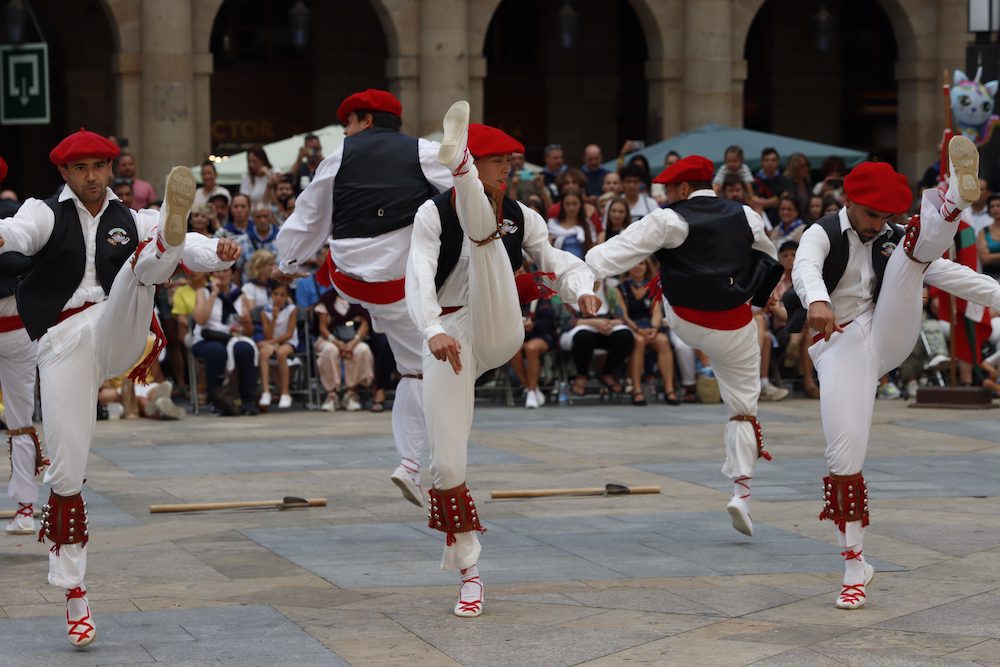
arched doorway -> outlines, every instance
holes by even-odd
[[[57,0],[32,0],[31,7],[39,23],[40,35],[28,17],[25,23],[25,40],[30,42],[43,41],[48,42],[50,98],[50,123],[43,125],[14,125],[0,126],[0,149],[11,170],[2,187],[15,190],[22,201],[31,196],[43,198],[50,196],[62,181],[48,159],[48,152],[67,134],[83,126],[104,136],[115,133],[115,88],[112,70],[112,57],[117,48],[117,35],[103,2],[68,3]],[[6,3],[0,1],[0,13],[6,8]]]
[[[484,52],[488,73],[484,82],[484,122],[503,128],[525,144],[529,161],[541,162],[544,146],[549,143],[562,143],[568,164],[580,165],[584,145],[598,143],[607,159],[616,155],[625,139],[658,140],[659,136],[652,136],[647,117],[647,88],[644,67],[648,57],[646,39],[638,17],[626,0],[573,0],[539,3],[529,0],[503,0],[492,18],[485,41]]]
[[[745,57],[749,66],[744,95],[744,124],[749,128],[865,150],[882,159],[895,163],[898,149],[898,88],[895,76],[895,64],[898,58],[897,40],[890,18],[879,3],[868,0],[823,0],[806,3],[795,0],[767,0],[754,18],[746,40]]]
[[[345,96],[362,88],[386,88],[385,65],[388,49],[381,23],[369,2],[354,0],[226,0],[220,8],[213,25],[211,39],[214,67],[211,83],[212,147],[217,154],[229,154],[256,143],[265,143],[336,122],[336,109]],[[274,165],[283,170],[288,165]]]

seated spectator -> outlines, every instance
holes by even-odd
[[[560,195],[556,180],[568,167],[565,163],[562,146],[554,143],[547,145],[544,149],[543,156],[544,164],[542,175],[543,184],[548,191],[551,200],[558,199]]]
[[[603,161],[601,147],[596,144],[590,144],[585,147],[582,169],[581,171],[585,174],[586,180],[584,185],[586,194],[591,204],[595,204],[597,197],[603,192],[603,183],[605,176],[610,172],[601,165]]]
[[[642,193],[643,181],[643,173],[641,168],[632,164],[624,166],[619,173],[622,180],[624,197],[630,209],[630,222],[638,221],[653,211],[659,208],[658,202],[649,195]]]
[[[270,203],[268,196],[268,187],[272,173],[273,167],[263,147],[257,144],[247,150],[247,172],[242,175],[239,193],[247,196],[251,207],[260,203]]]
[[[632,405],[643,406],[648,402],[643,391],[645,363],[645,354],[648,348],[655,352],[657,365],[664,384],[665,401],[673,406],[682,403],[676,394],[674,375],[674,359],[666,327],[663,322],[662,300],[653,301],[650,295],[652,283],[656,270],[651,260],[647,259],[629,271],[619,287],[624,300],[625,310],[622,318],[634,333],[634,345],[629,361],[629,371],[632,382]]]
[[[839,212],[842,207],[841,203],[831,197],[824,197],[823,202],[823,216],[835,214]]]
[[[824,197],[820,195],[811,195],[809,199],[808,208],[808,223],[810,224],[823,217],[824,203]]]
[[[620,175],[616,172],[608,172],[604,177],[602,188],[602,192],[606,193],[610,192],[616,195],[621,195],[623,191],[623,187]]]
[[[789,193],[800,203],[799,210],[807,209],[809,200],[812,193],[811,173],[810,164],[807,157],[801,153],[793,153],[789,156],[784,175],[789,185]]]
[[[228,203],[231,197],[228,190],[217,183],[217,170],[215,165],[210,159],[202,163],[200,171],[203,185],[195,190],[194,206],[208,204],[214,196],[219,196],[224,197]]]
[[[242,193],[238,193],[232,197],[232,200],[228,204],[228,210],[230,221],[217,231],[216,235],[220,237],[238,237],[247,233],[251,223],[250,219],[251,205],[250,197]],[[213,203],[219,200],[215,197],[213,197]]]
[[[664,169],[668,168],[681,158],[681,155],[677,151],[673,150],[669,150],[664,157]]]
[[[567,303],[562,304],[573,316],[568,329],[560,336],[560,344],[563,350],[571,353],[576,369],[576,375],[569,389],[577,396],[584,396],[596,348],[607,352],[599,381],[613,394],[620,394],[623,390],[619,377],[622,366],[628,358],[634,345],[634,335],[622,319],[623,311],[620,294],[614,289],[608,289],[603,283],[597,291],[602,304],[596,316],[588,318],[580,318],[574,306]]]
[[[209,278],[209,273],[193,272],[186,283],[177,284],[171,295],[171,313],[176,324],[179,353],[186,359],[187,346],[193,343],[188,336],[190,332],[190,320],[193,315],[196,303],[196,291],[203,289],[208,282]],[[186,378],[174,376],[180,386],[190,391],[196,391],[198,388],[188,388]]]
[[[273,209],[279,227],[294,212],[296,200],[293,187],[293,180],[292,176],[286,174],[279,178],[276,185],[275,198],[276,200]]]
[[[276,239],[279,228],[274,222],[274,215],[270,206],[266,204],[258,204],[253,209],[253,215],[244,235],[237,237],[243,251],[242,257],[249,258],[257,251],[263,249],[276,253]]]
[[[560,201],[555,203],[549,208],[548,217],[558,219],[561,209],[561,199],[569,192],[575,192],[579,193],[584,203],[583,208],[584,215],[590,222],[595,234],[601,231],[602,227],[601,216],[595,205],[596,197],[592,203],[585,194],[586,178],[581,170],[573,168],[568,168],[555,180],[560,196]]]
[[[294,281],[293,286],[295,302],[300,309],[310,309],[318,303],[322,294],[331,289],[332,285],[321,285],[317,280],[317,275],[320,271],[327,272],[325,265],[330,246],[324,244],[311,264],[305,264],[299,269],[309,271],[308,275]]]
[[[609,203],[606,209],[606,220],[604,229],[598,236],[598,243],[602,243],[606,240],[615,236],[622,232],[631,222],[630,218],[628,205],[623,198],[615,197]]]
[[[713,188],[717,195],[721,195],[724,179],[727,174],[736,175],[744,190],[743,202],[748,202],[752,200],[753,196],[752,186],[754,182],[754,176],[745,162],[743,149],[739,146],[731,145],[725,151],[723,164],[717,171],[712,182]]]
[[[992,220],[991,224],[985,227],[977,234],[977,249],[983,273],[996,279],[1000,280],[1000,195],[991,195],[987,203],[987,208]]]
[[[112,182],[112,189],[116,196],[129,208],[133,208],[133,187],[131,179],[128,179],[119,177],[114,179]]]
[[[779,212],[779,223],[769,233],[770,238],[775,241],[775,245],[780,245],[785,241],[793,241],[797,243],[805,230],[807,224],[802,220],[797,199],[789,194],[784,194],[780,197]]]
[[[188,225],[188,231],[200,234],[210,238],[213,238],[217,229],[213,210],[211,206],[207,204],[197,204],[192,208]]]
[[[986,377],[983,379],[982,386],[987,389],[993,392],[994,397],[1000,397],[1000,377],[998,377],[998,369],[1000,369],[1000,348],[994,354],[984,360],[982,364],[982,369]]]
[[[649,195],[651,190],[652,180],[651,169],[647,159],[641,154],[637,154],[628,159],[626,166],[633,166],[638,167],[642,184],[641,188],[643,193]]]
[[[573,190],[565,193],[562,200],[558,218],[550,218],[548,224],[548,230],[553,245],[582,259],[586,253],[593,245],[593,234],[590,223],[583,215],[584,202],[580,191]]]
[[[156,191],[150,183],[137,176],[137,163],[134,156],[123,151],[119,156],[116,163],[116,176],[131,181],[133,194],[131,207],[135,210],[147,209],[157,198]]]
[[[374,379],[374,359],[372,350],[365,340],[370,332],[369,315],[360,305],[351,303],[339,295],[334,288],[322,294],[314,312],[317,334],[314,348],[317,354],[317,364],[321,382],[326,392],[326,398],[320,409],[327,411],[334,411],[340,408],[341,362],[343,362],[345,390],[343,404],[347,411],[356,411],[362,408],[357,388],[370,386]],[[381,401],[384,402],[384,390]]]
[[[725,174],[722,181],[720,189],[720,196],[725,199],[738,202],[745,205],[747,202],[745,185],[738,174]]]
[[[232,280],[232,269],[214,272],[211,287],[205,287],[195,290],[196,301],[193,314],[196,325],[193,336],[192,353],[204,362],[207,393],[219,413],[225,416],[240,414],[231,395],[223,385],[224,376],[229,369],[236,369],[243,414],[257,415],[255,395],[257,383],[257,349],[252,339],[246,337],[252,330],[249,309],[239,287]]]
[[[813,194],[820,194],[826,197],[831,197],[840,203],[843,198],[843,179],[848,170],[843,159],[837,156],[829,156],[823,162],[821,166],[822,180],[816,183],[813,189]]]
[[[278,379],[279,399],[278,409],[286,409],[292,406],[292,398],[289,392],[290,382],[290,372],[288,358],[294,354],[299,346],[297,322],[297,309],[290,299],[287,285],[279,283],[272,288],[270,302],[259,312],[264,338],[257,343],[260,359],[260,370],[262,393],[258,403],[261,408],[271,406],[270,377],[270,357],[275,356]]]
[[[392,387],[396,373],[396,362],[387,337],[384,333],[370,333],[369,343],[374,359],[374,377],[372,403],[369,411],[379,413],[385,410],[386,391]]]
[[[780,195],[789,190],[790,185],[779,170],[779,155],[776,149],[768,146],[761,151],[760,168],[754,176],[754,186],[756,204],[766,216],[772,227],[778,224],[778,209]]]
[[[229,196],[217,195],[213,195],[208,202],[213,211],[215,234],[219,236],[222,229],[231,222],[230,211],[230,200]]]
[[[554,347],[557,330],[556,310],[562,306],[557,296],[550,300],[539,299],[523,305],[522,310],[525,333],[524,342],[519,350],[511,360],[511,367],[517,376],[524,391],[525,407],[530,409],[539,408],[545,404],[545,395],[539,388],[542,356]]]
[[[254,252],[245,266],[246,279],[242,286],[243,294],[247,300],[250,308],[267,305],[270,301],[272,284],[271,275],[276,263],[276,255],[268,249],[262,249]]]

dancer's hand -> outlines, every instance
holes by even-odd
[[[299,272],[288,274],[282,272],[279,268],[275,267],[272,271],[271,275],[271,279],[282,284],[288,284],[298,278],[308,277],[309,274],[305,272]]]
[[[807,325],[818,333],[823,335],[825,341],[829,341],[833,333],[843,332],[843,328],[837,324],[830,303],[823,301],[819,301],[812,303],[809,307],[807,317]]]
[[[460,343],[456,339],[446,334],[442,333],[434,335],[428,342],[429,350],[436,359],[443,361],[448,361],[451,365],[456,375],[460,373],[462,369],[460,357],[461,347]]]
[[[584,295],[579,298],[578,303],[578,308],[582,317],[594,317],[602,304],[601,300],[596,295]]]
[[[217,245],[217,255],[220,260],[230,262],[235,261],[243,253],[241,248],[232,238],[219,238]]]

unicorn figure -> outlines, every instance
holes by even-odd
[[[962,134],[978,145],[983,145],[989,142],[994,128],[1000,123],[1000,117],[994,114],[994,98],[1000,85],[997,79],[984,84],[980,82],[983,69],[979,67],[973,80],[960,70],[954,70],[953,82],[950,92],[951,107],[955,125],[954,132]]]

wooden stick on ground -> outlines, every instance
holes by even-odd
[[[508,490],[504,491],[491,491],[491,499],[531,498],[557,496],[593,496],[639,494],[658,494],[662,491],[660,486],[638,486],[630,487],[618,484],[608,484],[604,487],[577,488],[533,489]]]
[[[255,508],[273,508],[281,510],[294,508],[315,507],[327,506],[327,498],[313,498],[307,499],[287,496],[280,500],[237,501],[225,502],[151,505],[149,509],[150,513],[173,513]]]

